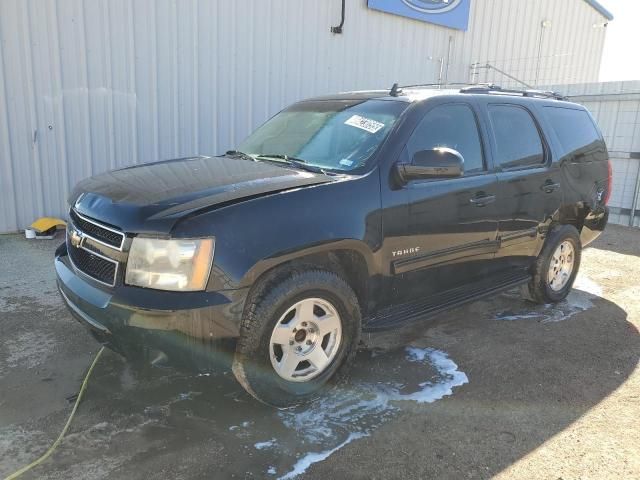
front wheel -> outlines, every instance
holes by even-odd
[[[551,231],[540,254],[533,267],[532,278],[525,288],[525,297],[537,303],[555,303],[564,300],[571,290],[574,281],[579,269],[581,257],[581,245],[579,233],[573,225],[559,225]]]
[[[334,273],[320,270],[311,270],[294,274],[263,289],[247,306],[233,365],[233,371],[237,379],[249,393],[262,402],[278,407],[287,407],[313,399],[329,386],[342,378],[355,354],[360,336],[360,313],[356,296],[347,283]]]

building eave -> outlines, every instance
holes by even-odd
[[[585,0],[586,2],[587,3],[602,15],[608,20],[610,21],[614,19],[614,18],[611,12],[610,12],[596,0]]]

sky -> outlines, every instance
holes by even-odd
[[[600,81],[640,80],[640,28],[638,24],[640,20],[640,0],[598,0],[602,5],[613,14],[614,20],[608,24],[600,75]]]

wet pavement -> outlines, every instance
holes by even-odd
[[[572,433],[572,426],[626,383],[636,388],[640,347],[635,306],[623,308],[606,298],[608,289],[585,267],[569,299],[561,304],[536,306],[524,301],[516,290],[474,303],[428,321],[398,330],[364,337],[365,346],[358,354],[350,380],[313,404],[289,410],[276,410],[256,402],[237,384],[230,370],[231,354],[218,354],[219,368],[199,375],[167,369],[134,367],[113,352],[105,352],[95,370],[71,430],[52,458],[24,478],[330,478],[405,478],[410,477],[485,478],[502,473],[509,477],[525,458],[561,433]],[[0,245],[0,328],[4,337],[0,345],[0,479],[43,453],[62,428],[82,379],[99,346],[67,313],[56,295],[51,260],[55,242],[27,243],[18,236],[1,236]],[[536,467],[534,477],[558,478],[566,467],[588,479],[592,467],[563,450],[565,459],[551,472]],[[620,473],[635,473],[635,463],[616,464],[635,443],[619,446],[612,463]],[[587,455],[600,453],[607,443],[599,442]],[[535,471],[526,470],[521,479]]]

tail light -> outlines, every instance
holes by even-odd
[[[612,165],[610,160],[608,160],[607,163],[608,171],[607,184],[605,194],[603,200],[603,204],[606,205],[608,204],[611,195],[612,189]]]

